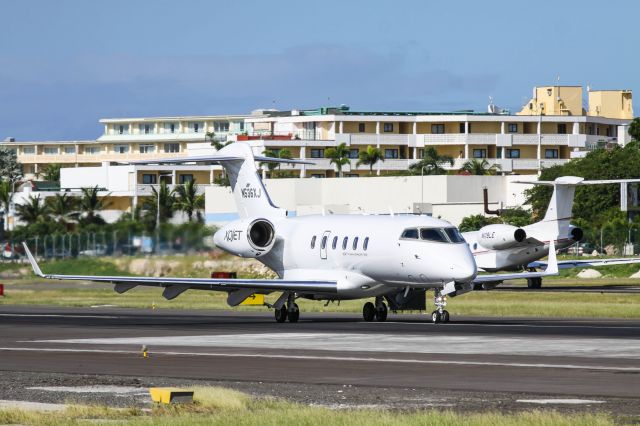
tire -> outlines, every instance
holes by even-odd
[[[432,321],[435,325],[435,323],[439,323],[441,320],[441,316],[439,312],[437,311],[433,311],[432,314]]]
[[[294,323],[298,322],[300,314],[299,308],[297,304],[294,303],[293,308],[294,309],[287,311],[287,315],[289,322]]]
[[[375,314],[376,318],[377,321],[381,322],[385,322],[387,318],[388,312],[388,311],[387,307],[385,303],[381,303],[376,310]]]
[[[540,277],[536,278],[531,278],[527,279],[527,287],[530,289],[540,289],[542,286],[542,278],[538,278]]]
[[[376,311],[375,307],[372,302],[368,302],[364,304],[363,309],[363,317],[364,321],[370,322],[373,321],[376,316]]]
[[[274,311],[275,315],[275,318],[278,323],[283,323],[286,321],[287,317],[287,310],[285,306],[283,306],[283,307]]]
[[[441,322],[446,323],[450,322],[449,321],[450,316],[448,312],[449,311],[444,310],[442,313],[441,318]]]

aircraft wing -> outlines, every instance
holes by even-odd
[[[106,276],[72,275],[44,274],[41,270],[27,245],[23,243],[24,249],[35,274],[40,277],[47,279],[62,280],[76,280],[109,283],[115,284],[115,292],[123,293],[137,286],[152,286],[165,288],[163,295],[166,299],[172,299],[189,289],[234,292],[238,290],[247,290],[245,298],[254,292],[261,293],[267,293],[279,291],[315,293],[326,293],[333,294],[337,293],[337,281],[311,280],[256,279],[229,279],[207,278],[178,278],[156,277]]]
[[[549,276],[554,276],[559,274],[559,266],[556,255],[555,246],[553,239],[550,243],[548,260],[546,269],[542,272],[525,272],[517,273],[495,274],[477,275],[473,282],[475,284],[505,281],[508,280],[535,278]]]
[[[598,267],[612,265],[635,264],[640,262],[640,258],[609,258],[607,259],[574,260],[559,261],[558,264],[559,269],[594,267]],[[548,266],[548,262],[540,261],[536,261],[527,265],[527,267],[532,268],[546,269]]]

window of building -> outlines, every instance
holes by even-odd
[[[311,174],[311,177],[314,178],[325,178],[326,176],[325,174],[321,174],[317,173],[315,174]]]
[[[152,153],[155,152],[155,145],[151,144],[140,144],[139,147],[139,152],[144,154],[148,153]]]
[[[244,121],[241,121],[237,124],[239,124],[239,128],[240,132],[244,132],[245,128],[245,124]]]
[[[369,239],[369,237],[367,237],[364,239],[363,246],[363,250],[366,251],[367,251],[368,247]]]
[[[348,237],[344,237],[342,245],[342,249],[345,250],[346,250],[348,242]]]
[[[324,158],[324,149],[311,149],[310,154],[312,159],[313,158]]]
[[[348,178],[356,178],[360,176],[356,173],[345,173],[344,176]]]
[[[157,184],[157,175],[153,174],[143,174],[142,177],[142,183],[145,184]]]
[[[386,132],[393,132],[394,130],[394,128],[393,123],[384,123],[383,126],[383,131]]]
[[[139,125],[139,130],[141,134],[149,134],[153,132],[153,125],[148,123],[144,123]]]
[[[316,236],[314,235],[311,240],[310,247],[312,249],[314,249],[315,248]]]
[[[181,184],[185,184],[194,180],[193,174],[181,174],[179,177],[179,183]]]
[[[520,149],[507,149],[506,154],[507,154],[507,158],[520,158]]]
[[[365,123],[358,123],[358,132],[361,133],[365,133],[365,132],[366,126],[365,128]]]
[[[214,122],[214,132],[229,132],[229,122],[224,122],[220,121],[222,122]]]
[[[419,239],[418,229],[416,228],[410,228],[404,230],[401,236],[401,238],[408,239]]]
[[[165,133],[176,133],[178,128],[179,127],[175,124],[177,123],[165,123],[164,125]]]
[[[359,149],[355,148],[357,149],[350,149],[348,153],[347,152],[347,157],[351,159],[358,159],[359,157]]]
[[[558,123],[557,128],[557,133],[560,134],[566,134],[567,132],[567,127],[566,123]]]
[[[180,152],[180,144],[178,143],[165,143],[164,146],[164,152],[167,153],[176,153]]]
[[[459,123],[459,133],[463,134],[466,133],[465,128],[468,129],[469,134],[471,131],[471,123],[465,123],[467,124],[466,127],[464,122],[461,123]]]
[[[101,148],[97,146],[87,146],[85,147],[84,148],[84,153],[88,155],[96,155],[100,153],[101,152]]]
[[[518,124],[516,123],[509,123],[508,126],[508,132],[511,133],[517,133],[518,131]]]
[[[559,158],[559,150],[557,149],[545,149],[545,158],[550,159],[555,159]]]
[[[444,124],[432,124],[431,127],[431,133],[436,134],[444,134],[445,132],[445,128]]]
[[[357,237],[355,237],[353,241],[352,248],[354,250],[356,250],[358,245],[358,242],[359,238]]]
[[[114,151],[115,153],[124,154],[129,152],[129,146],[127,145],[115,145],[114,147]]]
[[[22,149],[22,153],[26,155],[31,154],[35,154],[35,147],[31,146],[27,147],[23,147]]]
[[[75,146],[65,146],[64,149],[64,153],[67,154],[74,154],[76,153],[76,149]]]
[[[8,153],[9,152],[17,155],[17,148],[7,148]]]
[[[485,149],[473,149],[473,158],[486,158],[487,156],[487,150]]]
[[[337,246],[338,237],[336,236],[334,236],[332,243],[332,249],[335,250]]]
[[[385,149],[385,158],[388,159],[395,159],[399,158],[399,153],[398,149]]]
[[[44,147],[43,152],[46,155],[57,155],[59,151],[58,147]]]

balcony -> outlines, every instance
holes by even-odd
[[[153,190],[159,191],[160,185],[156,184],[137,184],[135,188],[135,196],[153,196]],[[207,187],[215,185],[205,184],[197,184],[197,189],[196,193],[199,195],[204,194]],[[179,185],[168,185],[168,189],[171,191],[175,190]]]

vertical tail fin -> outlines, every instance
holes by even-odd
[[[218,152],[217,154],[243,158],[237,159],[220,161],[229,177],[231,187],[239,213],[241,218],[252,217],[272,217],[286,216],[286,210],[276,207],[271,200],[256,169],[254,156],[251,148],[248,144],[242,143],[234,143],[228,145]]]
[[[572,210],[576,186],[582,182],[584,178],[569,176],[564,176],[556,179],[553,183],[554,190],[547,210],[543,222],[555,221],[570,220],[572,215]]]

